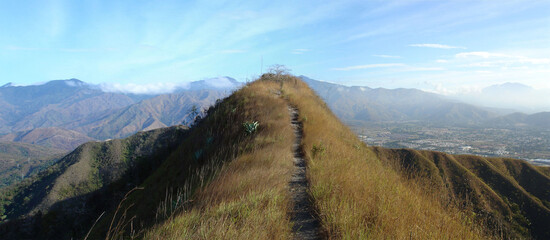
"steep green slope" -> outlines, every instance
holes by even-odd
[[[0,142],[0,188],[8,186],[36,173],[45,168],[58,159],[62,157],[65,151],[57,149],[38,146],[26,143],[10,142]]]
[[[522,160],[497,158],[486,158],[477,156],[461,155],[451,155],[439,152],[421,151],[406,149],[388,149],[373,147],[373,150],[382,161],[398,170],[404,176],[425,185],[427,190],[436,192],[442,196],[442,201],[455,201],[465,205],[476,213],[478,218],[486,221],[495,233],[502,233],[507,238],[525,237],[529,236],[541,239],[550,238],[550,232],[547,225],[550,220],[550,178],[535,167]]]
[[[179,126],[142,132],[125,139],[120,139],[104,142],[90,142],[82,145],[50,167],[40,173],[34,177],[7,189],[2,192],[2,201],[4,205],[5,215],[10,221],[3,225],[0,231],[6,236],[17,238],[23,237],[61,239],[79,236],[96,217],[97,213],[106,210],[120,200],[121,194],[138,185],[153,171],[160,165],[186,135],[186,128]]]

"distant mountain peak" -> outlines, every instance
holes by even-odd
[[[243,84],[230,77],[225,76],[221,76],[223,77],[210,78],[192,82],[185,86],[184,89],[192,90],[213,89],[211,88],[218,89],[232,89],[240,87]]]
[[[531,87],[527,85],[521,83],[513,82],[508,82],[500,84],[492,85],[483,89],[482,91],[486,93],[490,93],[495,92],[495,93],[502,92],[526,92],[535,90]]]
[[[88,85],[88,84],[80,80],[73,78],[66,80],[62,80],[64,81],[66,85],[73,87],[77,87],[84,86]]]
[[[12,82],[8,82],[8,83],[1,86],[0,88],[5,88],[14,86]]]

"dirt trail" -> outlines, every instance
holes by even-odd
[[[309,183],[306,177],[307,165],[303,155],[303,150],[301,146],[302,134],[302,123],[298,120],[299,115],[297,109],[289,106],[289,110],[291,117],[291,123],[295,133],[296,138],[293,146],[294,158],[294,163],[295,169],[289,184],[290,187],[291,199],[293,206],[291,214],[291,220],[294,224],[293,228],[294,238],[297,239],[321,239],[321,228],[308,192],[309,187]]]

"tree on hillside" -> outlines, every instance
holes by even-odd
[[[184,125],[191,126],[201,118],[200,113],[201,115],[201,111],[200,108],[196,105],[195,104],[189,109],[188,114],[188,118],[184,119],[183,124]]]
[[[275,65],[271,65],[268,70],[268,73],[274,76],[276,81],[280,82],[281,87],[282,89],[283,85],[285,78],[287,78],[290,74],[291,69],[290,69],[284,65],[278,64],[273,64]]]
[[[277,76],[281,76],[290,74],[291,70],[284,65],[278,64],[274,64],[273,66],[272,64],[268,70],[268,72]]]

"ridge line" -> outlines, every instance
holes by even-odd
[[[307,178],[307,163],[304,158],[303,149],[301,145],[303,130],[302,124],[298,119],[298,109],[289,105],[288,108],[291,118],[291,124],[294,131],[295,141],[293,145],[294,161],[294,172],[289,183],[292,204],[291,221],[293,224],[292,230],[294,234],[294,239],[321,239],[321,230],[320,222],[312,204],[309,192],[309,182]]]

